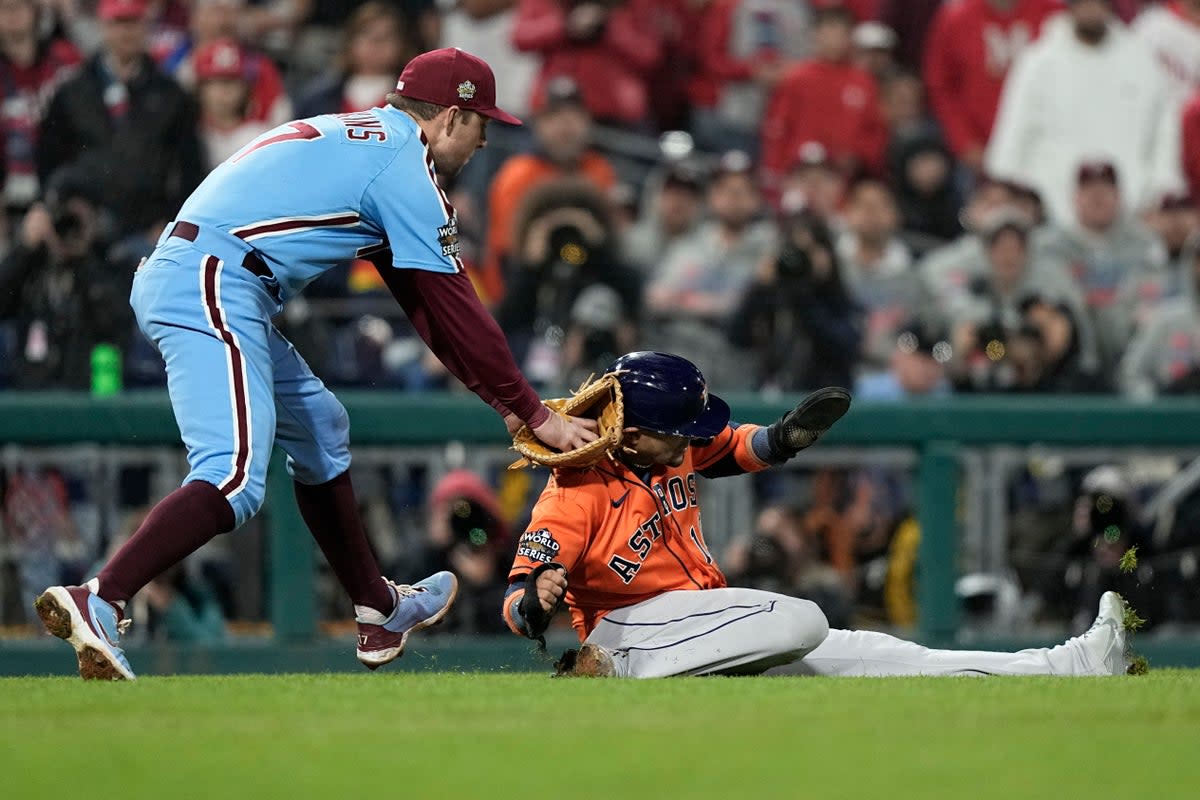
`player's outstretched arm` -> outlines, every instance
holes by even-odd
[[[375,263],[378,271],[420,335],[451,373],[502,415],[511,431],[513,427],[510,417],[528,425],[543,443],[561,450],[570,450],[596,439],[596,421],[551,414],[515,364],[503,333],[479,300],[472,284],[464,273],[441,273],[418,269],[393,268],[388,260]]]
[[[811,393],[793,409],[767,427],[733,424],[707,444],[693,447],[693,462],[699,474],[709,478],[723,477],[758,471],[787,461],[811,445],[849,409],[851,397],[848,391],[839,387],[828,387]]]

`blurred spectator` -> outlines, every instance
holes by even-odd
[[[637,128],[649,125],[651,100],[647,90],[647,78],[660,61],[662,46],[658,30],[647,22],[653,17],[653,0],[589,0],[577,3],[572,0],[519,0],[517,19],[512,39],[519,50],[541,54],[542,66],[533,93],[535,98],[545,91],[545,83],[558,76],[570,76],[579,85],[587,109],[601,123]]]
[[[881,114],[877,86],[870,74],[854,66],[850,61],[853,18],[844,7],[834,6],[817,10],[814,15],[814,57],[789,71],[772,92],[762,129],[762,154],[764,170],[770,187],[777,186],[795,158],[795,142],[814,141],[824,146],[833,162],[844,175],[850,176],[862,170],[881,171],[887,135]]]
[[[1073,218],[1073,177],[1083,161],[1102,159],[1115,164],[1125,187],[1124,201],[1131,208],[1144,208],[1163,192],[1177,189],[1180,182],[1178,123],[1170,108],[1166,76],[1146,45],[1132,35],[1112,13],[1108,0],[1071,0],[1070,13],[1047,21],[1042,36],[1019,56],[1006,83],[986,157],[986,169],[991,175],[1037,188],[1052,218],[1063,224]]]
[[[846,178],[831,160],[827,149],[818,142],[810,141],[802,143],[793,157],[780,189],[780,207],[786,212],[808,210],[815,214],[826,224],[836,229],[841,227],[841,214],[846,188]]]
[[[820,217],[806,210],[784,216],[781,225],[782,242],[775,259],[760,270],[756,281],[746,293],[731,326],[731,342],[753,354],[752,361],[759,372],[753,384],[765,389],[792,392],[830,385],[849,386],[861,347],[861,314],[844,283],[832,232]]]
[[[953,241],[928,253],[918,266],[923,290],[932,300],[933,309],[943,314],[968,291],[972,276],[987,273],[987,264],[984,244],[980,233],[986,223],[1001,213],[1016,211],[1014,190],[1010,184],[984,178],[977,182],[961,215],[965,232]],[[904,190],[902,185],[901,196],[903,202]]]
[[[82,577],[88,558],[83,540],[71,514],[67,483],[63,474],[56,467],[35,470],[16,469],[8,474],[3,493],[3,526],[15,560],[21,598],[35,597],[48,580],[60,580],[69,574],[72,580]],[[36,616],[30,603],[22,603],[28,622],[36,623]],[[0,289],[0,302],[8,294]]]
[[[1168,268],[1170,272],[1183,272],[1187,268],[1183,261],[1185,249],[1191,239],[1200,235],[1200,207],[1196,196],[1186,193],[1164,194],[1157,207],[1145,216],[1146,224],[1162,244],[1165,249]]]
[[[200,108],[200,132],[205,148],[208,169],[213,169],[260,135],[274,127],[271,123],[249,118],[248,111],[252,89],[252,84],[247,55],[241,46],[233,39],[210,41],[197,49],[195,56],[196,93]]]
[[[578,349],[585,343],[571,341],[572,352],[566,352],[568,330],[584,334],[589,331],[611,334],[612,342],[604,347],[618,346],[621,352],[632,348],[641,299],[641,276],[619,261],[619,249],[608,199],[592,184],[584,179],[560,179],[543,184],[526,195],[514,221],[514,246],[509,291],[495,314],[527,376],[537,385],[563,389],[566,370],[595,359]],[[597,318],[615,316],[607,309],[576,307],[586,289],[596,286],[605,286],[617,294],[617,321],[602,324]]]
[[[698,35],[696,70],[690,82],[689,93],[693,108],[692,131],[700,148],[711,153],[739,149],[751,154],[757,153],[759,135],[768,96],[785,74],[806,52],[809,12],[805,4],[781,0],[712,0],[703,8]]]
[[[949,333],[942,324],[930,315],[916,315],[903,326],[893,345],[888,372],[863,373],[855,382],[855,397],[860,400],[896,401],[916,397],[946,395],[952,390],[946,374],[946,367],[952,356]]]
[[[491,66],[495,74],[501,76],[496,88],[496,104],[524,121],[530,109],[532,87],[538,71],[539,59],[534,55],[518,51],[511,41],[515,24],[517,0],[449,0],[442,4],[453,6],[443,12],[439,46],[460,48],[481,58]],[[487,147],[477,152],[458,176],[458,185],[469,194],[476,208],[486,211],[488,188],[493,177],[507,159],[527,149],[531,136],[527,126],[491,125],[487,132]],[[455,207],[463,212],[456,202]]]
[[[698,69],[704,47],[700,37],[701,22],[709,0],[653,0],[651,4],[651,16],[647,23],[655,28],[662,50],[658,64],[650,73],[647,80],[653,129],[659,131],[682,130],[688,127],[690,113],[689,86]]]
[[[414,53],[409,50],[404,27],[404,18],[395,6],[372,0],[358,7],[346,24],[335,71],[320,78],[302,94],[296,105],[296,116],[303,118],[330,113],[351,113],[382,105],[387,94],[393,90],[400,71]]]
[[[911,251],[899,235],[900,220],[894,196],[885,182],[865,178],[856,183],[849,192],[846,210],[846,229],[837,239],[836,246],[842,277],[852,300],[865,314],[861,359],[861,368],[874,371],[886,368],[902,325],[919,310],[921,299],[920,287],[916,280]]]
[[[196,86],[198,79],[195,60],[198,50],[205,44],[219,40],[237,39],[244,33],[242,24],[247,14],[245,0],[193,0],[188,35],[151,52],[163,70],[174,78],[183,86],[190,89]],[[285,91],[284,83],[277,67],[267,56],[256,50],[243,46],[246,76],[252,87],[246,106],[246,118],[252,121],[268,123],[269,128],[293,119],[292,104]]]
[[[661,268],[651,278],[645,294],[648,327],[647,334],[652,348],[680,354],[697,364],[714,385],[729,386],[732,390],[752,388],[751,368],[727,339],[727,326],[735,319],[742,297],[776,240],[774,228],[769,223],[757,221],[762,211],[762,197],[751,160],[744,152],[732,151],[723,157],[710,181],[706,198],[711,219],[690,235],[678,239],[664,257]]]
[[[929,29],[938,10],[943,4],[943,0],[879,0],[878,5],[877,17],[897,33],[899,44],[897,55],[900,64],[911,70],[919,70],[926,50],[926,41]]]
[[[880,86],[899,69],[894,53],[898,42],[895,31],[883,23],[876,21],[866,21],[855,26],[852,36],[854,51],[854,60],[857,66],[872,75]]]
[[[562,385],[569,388],[578,387],[592,377],[603,374],[606,368],[619,356],[636,348],[636,329],[617,290],[603,283],[593,283],[581,291],[572,305],[563,344],[563,372]]]
[[[1187,252],[1188,261],[1184,275],[1182,295],[1166,302],[1151,316],[1145,327],[1136,334],[1125,355],[1120,368],[1121,389],[1126,395],[1139,399],[1149,399],[1161,394],[1195,394],[1200,391],[1200,306],[1197,299],[1200,295],[1200,242],[1194,240]]]
[[[678,239],[694,232],[700,222],[703,209],[704,179],[699,167],[684,162],[670,165],[652,203],[624,237],[623,248],[624,257],[630,265],[646,276],[657,270],[666,252]]]
[[[896,200],[901,216],[901,225],[918,254],[923,254],[959,235],[963,229],[960,220],[961,200],[954,177],[954,162],[947,148],[936,134],[918,132],[910,136],[904,136],[893,140],[891,151],[892,172],[896,187]]]
[[[149,614],[145,621],[149,638],[155,640],[208,644],[224,641],[226,622],[216,595],[204,581],[191,578],[181,565],[176,565],[142,589],[148,605]]]
[[[1200,0],[1170,0],[1161,4],[1147,7],[1134,21],[1132,28],[1136,35],[1144,41],[1158,58],[1169,78],[1172,100],[1177,105],[1183,105],[1200,87]]]
[[[90,386],[92,348],[98,343],[111,343],[123,348],[132,330],[132,316],[128,301],[133,271],[113,266],[104,258],[103,223],[97,195],[103,187],[74,169],[66,168],[51,179],[44,204],[35,204],[26,215],[10,252],[0,263],[0,319],[15,321],[19,347],[13,379],[15,389],[86,389]]]
[[[894,149],[896,141],[916,135],[939,135],[937,127],[927,115],[925,105],[925,90],[920,78],[916,74],[905,71],[895,71],[881,82],[881,111],[889,133],[889,147]]]
[[[533,121],[536,149],[531,153],[514,156],[503,165],[492,181],[488,206],[487,242],[480,282],[481,293],[486,301],[497,303],[505,294],[506,276],[510,271],[506,263],[511,254],[515,214],[529,192],[541,184],[558,177],[580,177],[588,180],[607,193],[616,183],[615,173],[607,160],[590,148],[592,122],[578,87],[570,77],[562,76],[546,84],[544,97]]]
[[[433,489],[429,502],[427,535],[421,564],[415,571],[452,570],[460,579],[458,600],[440,628],[457,633],[491,633],[506,630],[504,622],[496,612],[507,587],[507,564],[504,560],[510,540],[496,494],[478,475],[468,470],[454,470],[445,475]]]
[[[1197,92],[1183,110],[1181,139],[1182,140],[1183,166],[1189,191],[1192,197],[1200,197],[1200,91]]]
[[[1006,75],[1015,58],[1035,39],[1044,20],[1060,8],[1059,0],[962,0],[943,5],[936,15],[927,41],[923,72],[933,110],[956,157],[968,168],[977,174],[982,168],[984,151],[990,136]]]
[[[175,213],[184,198],[196,187],[205,173],[194,103],[180,87],[160,71],[146,52],[145,0],[101,0],[99,11],[105,38],[103,49],[85,63],[78,74],[61,85],[51,101],[39,133],[36,160],[40,179],[45,180],[61,165],[76,163],[105,188],[106,200],[114,214],[121,234],[156,234]]]
[[[1096,367],[1095,346],[1080,296],[1065,273],[1055,264],[1036,261],[1030,249],[1028,221],[1017,213],[1002,211],[985,225],[982,233],[987,272],[971,276],[968,291],[947,310],[952,324],[952,350],[951,373],[957,389],[980,391],[1018,391],[1083,390],[1091,387],[1090,378]]]
[[[723,560],[733,585],[758,589],[811,600],[819,605],[834,626],[849,627],[852,610],[852,598],[839,573],[820,557],[820,545],[803,527],[803,513],[798,509],[782,506],[769,506],[758,513],[753,535],[734,541]]]
[[[1148,617],[1155,617],[1151,610],[1156,605],[1149,585],[1144,586],[1140,571],[1128,573],[1119,568],[1122,556],[1131,546],[1138,545],[1141,562],[1148,556],[1145,532],[1138,526],[1136,496],[1127,475],[1118,467],[1106,465],[1095,468],[1085,475],[1074,503],[1069,534],[1060,540],[1054,551],[1065,561],[1059,576],[1060,584],[1050,594],[1060,596],[1067,593],[1072,628],[1084,629],[1092,616],[1087,605],[1095,605],[1103,591],[1117,590],[1132,606]]]
[[[0,0],[0,85],[3,89],[0,117],[4,139],[4,160],[0,180],[4,181],[4,202],[13,211],[24,211],[37,198],[39,189],[34,157],[38,127],[50,98],[61,82],[69,76],[71,67],[79,63],[80,55],[73,44],[62,38],[42,35],[40,7],[36,0]]]
[[[1054,224],[1042,230],[1033,243],[1037,259],[1061,266],[1068,273],[1082,293],[1099,338],[1102,362],[1106,369],[1115,368],[1129,339],[1133,322],[1128,308],[1117,302],[1122,285],[1131,281],[1138,287],[1144,281],[1148,287],[1160,280],[1166,267],[1165,249],[1153,232],[1122,211],[1119,175],[1111,162],[1084,163],[1079,169],[1075,197],[1075,218],[1073,224]]]

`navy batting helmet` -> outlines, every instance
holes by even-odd
[[[659,433],[697,438],[712,438],[727,426],[730,416],[729,406],[718,397],[709,393],[704,376],[693,363],[679,356],[660,352],[642,351],[627,354],[617,359],[606,371],[617,373],[624,400],[624,420],[627,425]]]

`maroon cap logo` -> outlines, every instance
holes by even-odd
[[[407,97],[447,107],[457,106],[509,124],[520,125],[520,120],[498,108],[495,102],[496,89],[494,74],[486,62],[476,56],[456,48],[443,48],[422,54],[412,59],[404,69],[397,84],[397,92]]]

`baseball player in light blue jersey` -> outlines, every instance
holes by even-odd
[[[34,603],[49,632],[73,644],[83,678],[131,679],[135,676],[118,642],[126,627],[123,604],[147,583],[219,533],[231,530],[256,514],[263,501],[267,463],[274,442],[285,451],[302,516],[357,609],[359,660],[372,670],[402,655],[409,634],[439,622],[455,599],[458,583],[451,573],[438,573],[410,586],[384,579],[366,539],[349,475],[349,422],[345,409],[271,323],[272,316],[322,272],[353,258],[371,258],[415,327],[448,369],[500,413],[511,431],[526,423],[548,444],[565,450],[595,439],[595,423],[549,413],[516,366],[499,329],[480,303],[460,262],[456,213],[438,183],[438,174],[455,175],[485,142],[488,119],[519,125],[520,121],[496,107],[494,76],[485,61],[450,47],[412,59],[384,108],[291,122],[262,135],[213,171],[183,206],[135,275],[131,301],[141,329],[164,357],[171,400],[191,469],[182,487],[163,499],[97,576],[82,586],[50,586]]]

